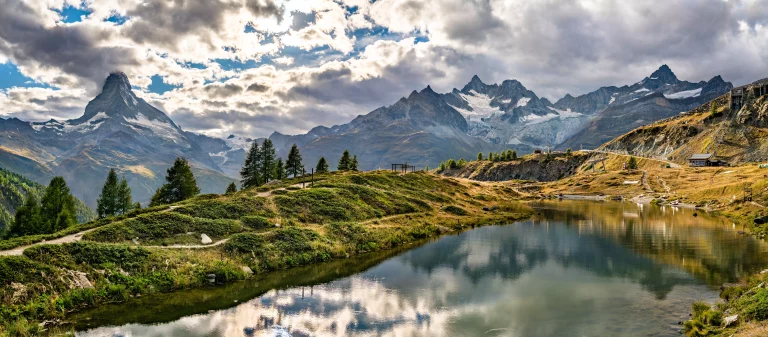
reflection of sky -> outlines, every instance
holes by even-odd
[[[155,325],[136,324],[91,330],[81,336],[413,336],[631,336],[662,335],[677,336],[680,328],[675,322],[686,318],[691,301],[702,299],[712,301],[718,297],[715,292],[677,266],[666,266],[639,255],[599,230],[585,231],[584,219],[574,219],[568,227],[561,222],[527,222],[501,227],[486,227],[441,239],[398,256],[360,274],[317,286],[275,290],[229,309],[182,318],[172,322]],[[669,232],[658,219],[646,219],[647,228],[661,236],[668,236]],[[675,238],[681,246],[686,247],[685,238]]]

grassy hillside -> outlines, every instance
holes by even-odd
[[[739,111],[731,111],[728,105],[728,96],[724,95],[715,100],[682,115],[638,128],[603,145],[600,149],[657,157],[663,157],[682,164],[694,153],[714,153],[720,158],[734,165],[745,163],[764,161],[768,156],[768,95],[749,102]],[[713,101],[716,105],[715,113],[710,112]]]
[[[137,294],[145,295],[208,285],[211,273],[216,283],[227,282],[274,270],[343,258],[367,252],[397,247],[433,236],[485,224],[513,222],[531,213],[526,206],[509,201],[519,195],[511,189],[502,185],[448,179],[425,173],[398,174],[384,171],[366,173],[335,173],[315,177],[315,186],[303,189],[297,180],[288,180],[228,195],[204,195],[173,205],[147,209],[111,220],[101,220],[81,227],[95,229],[84,234],[82,241],[56,245],[44,244],[27,248],[21,256],[0,257],[0,334],[14,335],[22,331],[36,333],[37,321],[64,316],[68,312],[109,302],[123,301]],[[201,233],[208,236],[215,242],[199,249]],[[192,245],[196,248],[179,249],[176,245]]]
[[[22,205],[28,193],[33,193],[39,200],[44,193],[45,187],[20,175],[11,172],[0,167],[0,230],[10,225],[12,221],[16,209]],[[95,213],[80,201],[76,199],[76,206],[78,221],[82,223],[89,221],[95,218]]]

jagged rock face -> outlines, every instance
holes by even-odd
[[[598,111],[590,121],[557,147],[561,149],[577,148],[593,149],[612,139],[641,126],[688,111],[709,101],[729,91],[733,86],[718,75],[707,82],[693,83],[679,80],[665,64],[650,76],[631,86],[618,87],[604,87],[594,92],[577,97],[566,97],[555,103],[556,107],[562,108],[569,107],[573,109],[594,109]]]
[[[166,115],[134,94],[125,74],[117,73],[110,75],[105,82],[101,93],[88,104],[83,115],[79,118],[62,122],[54,120],[30,123],[14,119],[0,120],[0,137],[14,139],[0,148],[0,165],[18,173],[27,174],[23,170],[32,168],[34,172],[28,176],[45,185],[52,175],[64,176],[74,195],[90,206],[94,206],[104,180],[111,167],[126,177],[133,192],[134,199],[145,204],[162,183],[167,169],[177,157],[186,157],[191,163],[203,192],[222,192],[230,181],[207,153]]]
[[[579,154],[569,157],[562,156],[551,160],[544,160],[545,155],[543,155],[507,162],[473,161],[468,163],[461,169],[449,170],[443,171],[443,175],[482,181],[499,181],[520,180],[543,181],[555,181],[572,175],[576,173],[579,167],[583,165],[592,155],[587,154]]]
[[[687,159],[692,155],[698,153],[713,153],[716,157],[733,165],[748,162],[764,162],[768,156],[768,142],[763,141],[763,135],[768,134],[768,97],[762,97],[746,103],[739,111],[731,111],[728,104],[728,95],[723,95],[712,101],[718,108],[718,113],[713,115],[710,111],[711,102],[698,107],[682,115],[677,116],[635,129],[603,145],[600,149],[614,152],[631,153],[644,156],[663,157],[681,164],[687,164]]]

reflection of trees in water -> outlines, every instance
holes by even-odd
[[[455,271],[460,272],[476,284],[482,279],[488,277],[500,277],[513,280],[551,259],[566,268],[577,267],[603,277],[625,278],[634,280],[659,299],[665,298],[675,285],[691,284],[695,281],[684,274],[678,273],[647,258],[638,255],[607,238],[589,234],[580,234],[575,228],[566,226],[562,223],[538,223],[526,222],[508,226],[483,228],[458,236],[447,238],[405,254],[401,259],[414,268],[430,274],[437,267],[448,267]],[[479,253],[481,244],[496,245],[483,266],[469,263],[470,255]],[[482,242],[477,241],[478,236],[482,237]]]

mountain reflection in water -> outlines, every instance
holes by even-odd
[[[267,275],[260,279],[217,288],[185,291],[84,312],[73,316],[82,336],[482,336],[676,336],[693,300],[714,301],[717,297],[716,287],[765,266],[767,246],[758,240],[737,234],[731,223],[703,215],[694,218],[691,210],[640,206],[628,203],[567,202],[536,203],[541,214],[534,220],[503,226],[485,227],[450,236],[446,236],[395,256],[389,252]]]

